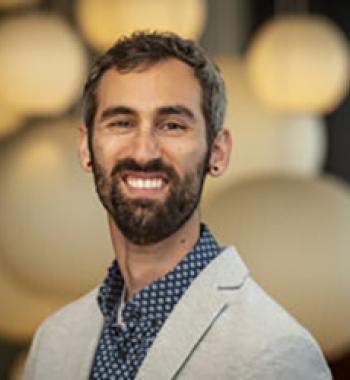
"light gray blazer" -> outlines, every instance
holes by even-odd
[[[249,275],[246,267],[233,247],[224,250],[195,280],[176,306],[156,338],[141,366],[137,375],[136,380],[160,380],[175,379],[200,380],[204,379],[261,380],[327,380],[332,378],[323,356],[317,344],[307,331],[303,328],[262,290]],[[97,289],[77,301],[66,306],[44,322],[35,335],[25,369],[23,380],[87,380],[103,324],[103,320],[96,301]]]

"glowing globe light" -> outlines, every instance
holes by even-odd
[[[282,177],[254,179],[237,184],[217,195],[216,199],[203,210],[204,220],[209,223],[221,244],[235,244],[258,282],[314,334],[329,358],[342,355],[350,346],[350,332],[349,328],[350,312],[350,278],[349,274],[350,260],[349,250],[350,242],[350,192],[348,187],[338,181],[325,178],[314,180],[302,178]]]
[[[350,71],[350,60],[349,47],[346,38],[336,25],[325,18],[318,16],[283,16],[268,22],[263,27],[256,35],[248,52],[248,60],[249,74],[256,93],[267,106],[277,111],[293,113],[320,113],[329,112],[339,105],[348,91]]]
[[[44,318],[48,316],[58,309],[64,303],[63,299],[58,300],[53,297],[46,297],[30,290],[27,286],[22,283],[11,276],[0,261],[0,316],[0,332],[1,336],[11,340],[22,342],[31,339],[32,335]]]
[[[233,139],[232,159],[226,172],[222,177],[212,179],[208,177],[205,192],[205,199],[215,196],[217,191],[236,182],[258,176],[280,173],[308,176],[318,175],[321,169],[325,154],[326,141],[324,123],[321,118],[309,115],[297,116],[280,115],[266,108],[255,95],[247,78],[245,63],[233,57],[221,57],[216,60],[220,67],[227,86],[228,107],[225,125],[231,132]]]
[[[91,176],[83,171],[78,163],[75,140],[77,122],[68,121],[50,125],[45,124],[24,132],[10,145],[1,151],[0,166],[0,174],[2,179],[0,183],[0,203],[2,226],[0,233],[0,262],[13,277],[38,294],[60,297],[66,299],[76,297],[98,285],[105,276],[106,270],[113,258],[113,252],[109,238],[105,212],[95,196],[94,186]]]
[[[175,1],[169,0],[130,0],[126,1],[122,0],[78,0],[76,8],[77,19],[81,29],[89,42],[97,49],[104,50],[113,45],[120,36],[129,34],[136,30],[156,30],[176,32],[182,36],[193,39],[199,38],[203,30],[206,18],[206,3],[202,0],[179,0]]]
[[[80,95],[87,68],[87,62],[85,50],[75,33],[65,21],[56,16],[41,14],[31,14],[4,19],[0,24],[0,103],[17,114],[31,115],[42,114],[49,115],[64,112]]]

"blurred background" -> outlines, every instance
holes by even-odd
[[[349,44],[350,28],[350,2],[342,0],[97,0],[0,0],[0,359],[0,380],[19,379],[32,335],[42,320],[63,305],[100,283],[113,256],[104,213],[97,200],[91,178],[79,168],[75,150],[75,133],[81,121],[80,98],[86,74],[93,61],[121,35],[137,29],[170,30],[199,41],[220,66],[227,85],[228,101],[226,127],[233,131],[234,149],[230,168],[220,180],[207,180],[202,209],[203,217],[223,244],[235,244],[258,282],[314,334],[321,345],[336,379],[350,379],[350,105],[349,88],[350,62]]]

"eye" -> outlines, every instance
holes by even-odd
[[[105,126],[109,127],[126,128],[130,128],[134,126],[134,123],[130,120],[124,119],[121,119],[117,120],[113,120],[106,124],[108,125]]]
[[[169,122],[162,123],[160,127],[161,130],[163,131],[176,132],[180,132],[188,128],[183,124],[175,121],[167,121]]]

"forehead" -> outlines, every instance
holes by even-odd
[[[201,114],[201,104],[202,92],[200,84],[194,73],[193,69],[188,65],[181,61],[176,59],[168,59],[149,66],[145,69],[136,69],[127,73],[120,72],[113,68],[108,69],[101,79],[97,91],[97,114],[101,113],[105,108],[115,105],[125,105],[141,111],[173,104],[182,104],[190,108],[194,113]]]

